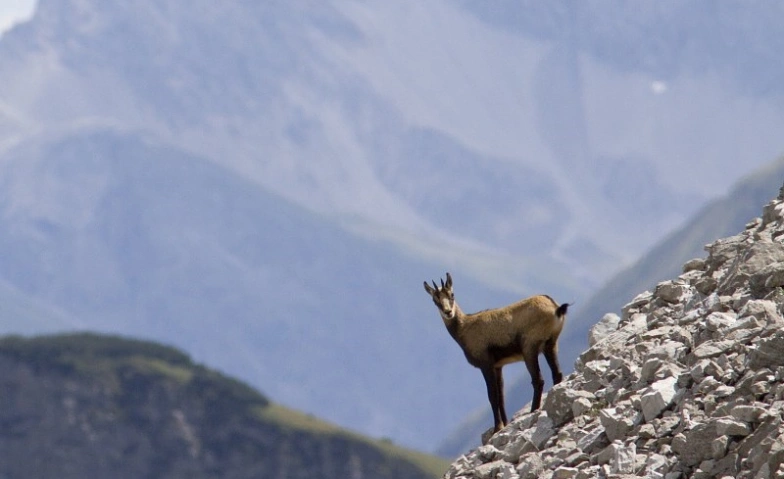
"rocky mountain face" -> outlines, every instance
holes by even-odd
[[[613,478],[779,478],[784,474],[784,252],[784,188],[777,198],[766,205],[761,216],[748,224],[742,233],[707,244],[708,258],[687,261],[681,275],[635,297],[624,307],[621,317],[609,313],[591,331],[591,347],[578,357],[576,371],[548,393],[540,411],[517,414],[509,426],[488,439],[484,445],[458,459],[446,474],[446,478],[564,479]]]
[[[245,384],[192,362],[188,356],[175,349],[150,342],[87,334],[33,338],[7,337],[0,339],[0,458],[0,477],[9,479],[36,478],[260,478],[399,478],[422,479],[435,477],[446,468],[444,462],[379,441],[374,441],[275,404]]]
[[[690,259],[704,254],[704,246],[717,238],[731,235],[742,229],[749,219],[757,215],[759,209],[778,189],[784,176],[784,157],[756,171],[736,184],[727,195],[711,202],[694,215],[680,228],[656,245],[633,265],[617,274],[586,301],[577,303],[568,318],[568,325],[560,339],[561,364],[571,368],[578,356],[589,344],[587,331],[607,312],[620,313],[627,300],[641,291],[652,288],[659,282],[677,275],[681,272],[683,264]],[[478,438],[492,417],[486,405],[482,404],[474,415],[461,424],[439,447],[437,452],[445,457],[454,457],[479,444]],[[508,383],[507,404],[520,409],[531,396],[530,379],[527,372],[523,370],[521,375]]]

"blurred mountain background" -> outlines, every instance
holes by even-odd
[[[422,282],[452,272],[461,306],[471,312],[542,292],[577,305],[561,348],[567,370],[602,308],[580,310],[602,286],[712,202],[727,195],[741,178],[773,163],[784,151],[784,68],[777,57],[784,46],[783,7],[777,3],[655,2],[554,2],[435,0],[426,3],[369,1],[233,2],[142,0],[119,5],[96,0],[39,0],[31,17],[5,31],[0,44],[0,333],[33,334],[87,329],[156,340],[184,349],[195,359],[250,383],[278,402],[373,436],[431,452],[460,420],[487,403],[480,375],[468,366],[422,290]],[[523,368],[510,368],[509,376],[528,384]]]

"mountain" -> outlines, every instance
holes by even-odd
[[[451,270],[466,310],[478,310],[542,292],[576,304],[709,200],[724,194],[736,178],[779,154],[784,117],[779,86],[781,31],[768,21],[776,15],[766,4],[688,10],[674,3],[641,10],[631,1],[584,7],[568,2],[496,2],[483,8],[458,0],[436,0],[413,5],[348,0],[219,4],[203,0],[143,0],[121,5],[93,0],[40,0],[32,18],[4,34],[0,43],[0,242],[9,252],[0,262],[0,294],[30,323],[3,325],[6,333],[90,329],[158,340],[190,350],[196,359],[243,379],[291,406],[372,435],[430,449],[455,421],[485,400],[476,381],[421,291],[421,283]]]
[[[0,246],[5,252],[0,269],[16,283],[4,305],[18,304],[3,321],[5,330],[29,333],[88,329],[159,340],[169,338],[172,345],[191,349],[198,359],[285,398],[289,405],[308,412],[320,411],[347,424],[362,423],[366,431],[384,431],[412,440],[417,431],[396,420],[395,414],[405,414],[434,427],[432,433],[446,433],[446,413],[431,410],[432,395],[420,393],[421,380],[452,387],[465,381],[460,361],[444,364],[439,359],[459,355],[430,316],[429,304],[420,302],[422,278],[436,267],[399,253],[387,243],[353,236],[326,218],[266,192],[230,170],[138,134],[99,130],[45,139],[7,153],[0,191],[0,208],[5,226],[0,232]],[[468,397],[450,402],[457,410],[469,410],[475,398]],[[467,280],[464,285],[492,297],[492,290]],[[56,305],[57,310],[36,312],[38,303]]]
[[[439,460],[393,446],[387,442],[372,440],[274,403],[244,383],[192,362],[188,356],[173,348],[150,342],[90,334],[25,337],[13,336],[0,339],[0,365],[4,392],[1,411],[0,453],[5,459],[0,466],[2,477],[115,478],[162,477],[175,478],[242,477],[321,478],[365,477],[382,478],[432,478],[443,472],[445,465]]]
[[[716,238],[730,235],[742,229],[784,181],[784,158],[768,165],[738,182],[726,196],[713,201],[706,205],[683,226],[656,245],[633,265],[617,274],[582,305],[578,304],[568,318],[568,326],[561,335],[559,352],[561,364],[569,368],[589,345],[587,331],[607,313],[620,314],[625,303],[640,291],[653,290],[657,284],[680,273],[683,264],[692,259],[705,256],[705,246]],[[454,457],[463,451],[476,445],[480,434],[492,416],[488,408],[483,405],[447,436],[436,451],[445,457]],[[528,373],[521,368],[522,375],[508,385],[507,400],[516,409],[522,408],[531,395]]]
[[[444,477],[449,479],[502,477],[528,479],[611,477],[752,477],[765,478],[780,477],[784,460],[784,405],[782,401],[784,354],[784,314],[784,243],[784,186],[777,197],[763,208],[762,217],[751,221],[741,233],[710,243],[707,258],[688,261],[678,277],[658,283],[653,291],[642,292],[625,305],[619,323],[597,338],[597,342],[579,356],[575,372],[546,394],[542,409],[533,413],[519,412],[507,427],[488,438],[486,444],[457,459]]]

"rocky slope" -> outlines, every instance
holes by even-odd
[[[607,311],[620,311],[626,299],[634,296],[637,292],[652,288],[657,283],[678,274],[682,265],[689,259],[702,254],[704,245],[718,238],[731,235],[743,228],[747,221],[758,213],[760,205],[764,204],[776,191],[784,175],[784,156],[737,182],[727,195],[710,202],[680,228],[661,241],[629,268],[618,273],[583,304],[579,305],[570,317],[571,328],[567,333],[571,339],[570,344],[580,346],[572,355],[565,358],[570,364],[587,345],[584,332]]]
[[[191,362],[189,357],[175,349],[148,342],[88,334],[31,338],[7,337],[0,340],[0,476],[6,479],[29,478],[138,478],[143,477],[192,478],[399,478],[424,479],[438,476],[447,466],[442,461],[393,446],[387,441],[374,441],[272,403],[247,385]]]
[[[562,366],[569,372],[580,353],[588,347],[588,330],[607,312],[620,313],[625,303],[639,292],[652,288],[659,282],[678,275],[684,263],[690,259],[704,254],[704,245],[718,238],[732,235],[741,229],[777,191],[784,176],[784,156],[738,182],[726,196],[711,202],[694,215],[679,229],[660,242],[633,265],[617,274],[598,291],[585,301],[577,301],[574,312],[570,311],[567,328],[560,338],[560,359]],[[479,437],[492,419],[492,415],[483,397],[475,413],[454,430],[438,448],[436,452],[444,457],[452,458],[479,445]],[[517,377],[508,373],[507,408],[516,410],[522,407],[531,395],[530,376],[521,365]]]
[[[707,245],[708,258],[691,260],[684,265],[683,274],[635,297],[623,309],[622,316],[608,315],[591,331],[591,347],[578,358],[575,372],[548,393],[541,410],[534,413],[518,413],[508,427],[492,437],[483,446],[456,460],[444,477],[579,479],[598,477],[697,478],[772,478],[784,475],[784,316],[784,187],[777,198],[764,207],[762,217],[750,222],[742,233]]]

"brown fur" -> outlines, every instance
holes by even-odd
[[[551,370],[554,384],[560,383],[562,376],[557,357],[557,341],[563,327],[568,304],[559,305],[547,295],[536,295],[501,308],[487,310],[471,314],[464,314],[454,299],[451,274],[447,273],[447,282],[441,281],[441,287],[424,283],[425,288],[438,308],[447,329],[462,349],[469,363],[482,371],[495,421],[494,430],[498,431],[508,423],[504,403],[502,367],[512,362],[524,361],[531,376],[534,390],[531,412],[539,408],[544,385],[537,357],[543,353]]]

